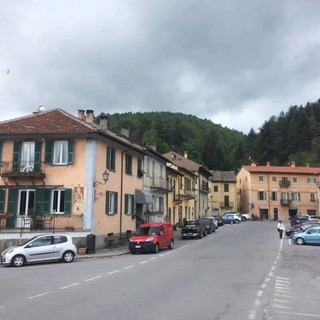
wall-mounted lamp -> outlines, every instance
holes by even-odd
[[[109,174],[107,170],[105,170],[102,174],[102,178],[104,182],[96,181],[93,183],[93,187],[96,187],[97,184],[105,185],[107,182],[109,178]]]

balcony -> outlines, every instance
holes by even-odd
[[[283,206],[290,206],[292,202],[292,200],[288,199],[280,199],[280,204]]]
[[[187,199],[195,199],[195,191],[193,190],[184,190],[184,197]]]
[[[292,183],[288,180],[283,180],[279,181],[279,186],[282,188],[288,188],[290,185]]]
[[[149,181],[150,185],[149,183],[150,188],[151,188],[161,193],[166,193],[170,191],[169,188],[168,182],[166,178],[153,178]]]
[[[176,202],[182,202],[183,198],[183,195],[174,193],[173,201]]]
[[[220,202],[220,208],[226,209],[230,209],[234,207],[234,203],[232,202]]]
[[[23,161],[19,161],[15,162],[11,161],[4,161],[0,162],[0,176],[4,179],[12,179],[28,177],[27,178],[35,179],[37,178],[43,180],[45,177],[44,164],[43,162]]]
[[[209,185],[204,185],[206,184],[200,186],[200,190],[199,191],[203,193],[209,193],[210,191],[209,187],[207,186]]]

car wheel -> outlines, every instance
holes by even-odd
[[[182,236],[182,240],[185,240],[187,238],[184,236]]]
[[[63,254],[62,259],[62,261],[66,263],[69,263],[73,261],[74,259],[74,253],[71,251],[67,251]]]
[[[199,239],[202,239],[202,233],[200,231],[199,235]]]
[[[172,239],[170,242],[169,249],[173,249],[174,245],[174,241]]]
[[[237,225],[239,222],[239,220],[236,219],[235,222]]]
[[[233,224],[235,222],[231,221],[230,224]]]
[[[13,257],[11,261],[11,265],[14,267],[19,267],[23,266],[26,262],[26,260],[24,256],[22,255],[17,255]]]
[[[131,255],[132,254],[133,254],[137,253],[133,250],[130,250]]]
[[[215,229],[214,227],[212,232],[215,232],[216,231],[216,227]]]
[[[247,220],[246,217],[242,217],[242,221],[245,222]]]
[[[298,238],[297,237],[296,242],[298,245],[303,245],[305,243],[304,239],[300,238]]]
[[[154,253],[158,253],[159,251],[159,244],[156,244],[154,249]]]

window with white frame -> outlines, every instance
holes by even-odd
[[[260,175],[258,178],[259,181],[264,181],[264,177]]]
[[[257,194],[258,200],[266,200],[266,192],[264,191],[258,191],[258,196]]]
[[[159,196],[159,210],[160,212],[164,212],[164,198],[161,196]]]
[[[292,192],[291,197],[292,201],[300,201],[300,193],[298,192]]]
[[[64,165],[68,163],[68,141],[56,141],[54,142],[53,157],[53,164],[60,165]]]
[[[52,213],[61,214],[65,213],[65,200],[66,194],[65,190],[62,189],[52,190],[51,210]]]
[[[129,215],[133,215],[135,213],[134,200],[134,195],[130,194],[125,194],[125,214]]]
[[[315,193],[310,193],[310,200],[311,202],[315,202],[316,200]]]
[[[292,179],[293,183],[297,183],[298,182],[298,178],[297,177],[293,177]]]
[[[277,181],[277,177],[276,176],[272,176],[272,182],[276,182]]]
[[[307,178],[307,183],[316,183],[316,178],[312,177],[308,177],[310,178]]]
[[[277,201],[277,192],[276,191],[272,191],[271,194],[271,200],[273,201]]]
[[[106,214],[113,215],[113,214],[117,214],[117,210],[118,204],[117,206],[118,198],[118,193],[116,192],[111,191],[107,191],[106,194]]]

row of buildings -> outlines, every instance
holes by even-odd
[[[133,230],[144,221],[165,219],[179,225],[184,220],[194,219],[211,214],[214,210],[220,213],[239,210],[258,215],[266,219],[288,219],[290,215],[301,213],[318,213],[318,191],[317,184],[320,168],[296,168],[292,163],[289,167],[257,166],[244,166],[236,176],[234,172],[212,171],[188,158],[187,152],[181,155],[173,151],[160,155],[152,146],[143,146],[131,139],[129,129],[122,129],[120,134],[109,129],[107,116],[101,115],[99,124],[95,123],[93,110],[79,110],[76,117],[60,109],[44,110],[40,109],[31,115],[6,121],[0,122],[0,231],[3,235],[8,232],[34,232],[46,230],[62,230],[95,235],[97,246],[103,246],[106,235],[114,235],[120,238]]]

